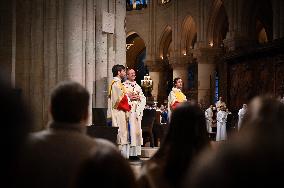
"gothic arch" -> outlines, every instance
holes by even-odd
[[[188,15],[184,20],[182,25],[181,40],[181,52],[186,54],[191,50],[189,49],[193,49],[197,38],[197,31],[196,24],[192,16]]]
[[[141,33],[134,30],[129,30],[126,35],[126,39],[127,38],[131,35],[136,34],[144,41],[146,47],[145,39],[143,35]]]
[[[243,5],[243,10],[247,11],[243,11],[243,15],[241,21],[241,23],[244,27],[244,31],[242,32],[246,32],[251,39],[255,40],[259,40],[259,35],[264,32],[265,32],[267,39],[268,40],[272,40],[273,34],[272,30],[273,26],[273,16],[272,5],[270,0],[250,0],[252,1],[245,2]]]
[[[168,50],[169,50],[170,45],[172,41],[172,28],[170,26],[166,26],[161,36],[160,41],[158,48],[158,57],[163,59],[163,58],[168,56],[170,55]]]
[[[223,4],[222,0],[214,0],[211,6],[208,22],[207,29],[207,37],[208,43],[213,45],[219,47],[222,45],[223,41],[225,38],[229,28],[228,29],[229,25],[228,18],[226,10]]]
[[[127,34],[126,43],[126,62],[127,66],[131,68],[135,68],[139,62],[138,61],[138,57],[144,50],[145,52],[146,46],[144,41],[137,32],[130,32]]]

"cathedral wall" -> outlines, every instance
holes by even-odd
[[[11,76],[12,70],[12,1],[4,0],[0,2],[0,23],[1,27],[0,34],[0,59],[1,73],[1,77],[6,78],[9,83],[11,80],[12,74]]]
[[[148,9],[143,9],[145,10],[135,11],[127,11],[126,16],[126,31],[127,35],[129,35],[133,33],[137,33],[144,41],[147,47],[147,45],[149,38],[149,18]]]
[[[76,81],[84,85],[93,96],[90,101],[90,124],[92,120],[91,115],[92,107],[97,108],[107,108],[108,78],[112,78],[111,69],[117,58],[117,63],[125,64],[125,40],[126,36],[125,29],[125,2],[117,1],[71,0],[52,0],[48,1],[40,0],[15,0],[16,15],[13,22],[16,26],[15,36],[16,40],[13,48],[9,47],[10,51],[15,47],[15,87],[20,89],[23,96],[30,105],[35,117],[35,125],[34,130],[39,130],[45,127],[50,119],[48,113],[50,92],[59,81],[70,80]],[[5,61],[8,64],[11,70],[11,62]],[[6,58],[12,61],[11,57],[5,55]],[[12,31],[6,31],[12,35]],[[8,9],[13,10],[10,6]]]

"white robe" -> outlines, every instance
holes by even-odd
[[[227,138],[226,126],[227,116],[228,113],[224,111],[220,110],[221,111],[217,112],[217,126],[216,141],[220,141],[228,139]]]
[[[246,113],[246,109],[242,108],[241,108],[238,113],[238,130],[240,130],[242,123],[244,117]]]
[[[213,110],[211,108],[207,108],[209,109],[206,109],[205,114],[207,129],[208,133],[211,133],[212,132],[213,118]]]
[[[117,106],[121,99],[124,94],[124,87],[121,82],[121,81],[118,77],[114,77],[112,83],[110,87],[110,94],[109,92],[110,98],[111,108],[112,122],[112,126],[117,127],[118,127],[117,143],[122,154],[124,156],[127,158],[129,157],[129,149],[128,130],[128,125],[127,123],[128,113],[124,111],[120,110],[117,109]]]
[[[141,122],[143,115],[143,111],[146,105],[146,97],[145,97],[141,88],[135,81],[131,82],[128,80],[122,84],[125,86],[126,92],[128,95],[132,92],[140,96],[140,100],[130,100],[129,104],[131,105],[131,109],[129,117],[129,121],[130,127],[129,126],[130,140],[130,156],[134,156],[141,155],[141,145],[143,145],[142,131],[141,126]]]

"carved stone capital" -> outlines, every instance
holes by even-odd
[[[194,51],[194,57],[198,58],[197,59],[198,63],[209,64],[214,63],[214,61],[215,57],[221,54],[222,53],[222,49],[220,48],[199,48],[195,50]]]
[[[249,39],[251,38],[244,37],[232,36],[230,37],[225,39],[224,42],[225,47],[230,51],[236,50],[246,46],[250,46],[257,43],[255,42],[257,41],[253,40]]]
[[[193,62],[195,62],[195,60],[192,53],[191,54],[182,56],[174,57],[170,57],[169,60],[169,64],[175,66],[180,64],[183,65],[187,64],[187,65]]]
[[[163,64],[164,62],[160,60],[146,60],[145,64],[146,64],[147,67],[150,72],[159,72],[163,71],[164,64]]]
[[[173,69],[187,69],[189,65],[188,63],[172,63],[171,66]]]

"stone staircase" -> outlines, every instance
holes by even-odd
[[[129,161],[129,163],[136,177],[139,175],[141,168],[141,167],[143,163],[144,162],[150,159],[150,157],[151,157],[156,153],[159,148],[160,147],[142,147],[141,152],[140,160],[138,161]]]
[[[141,152],[141,158],[146,158],[146,159],[151,157],[156,153],[159,148],[160,147],[142,147]]]

